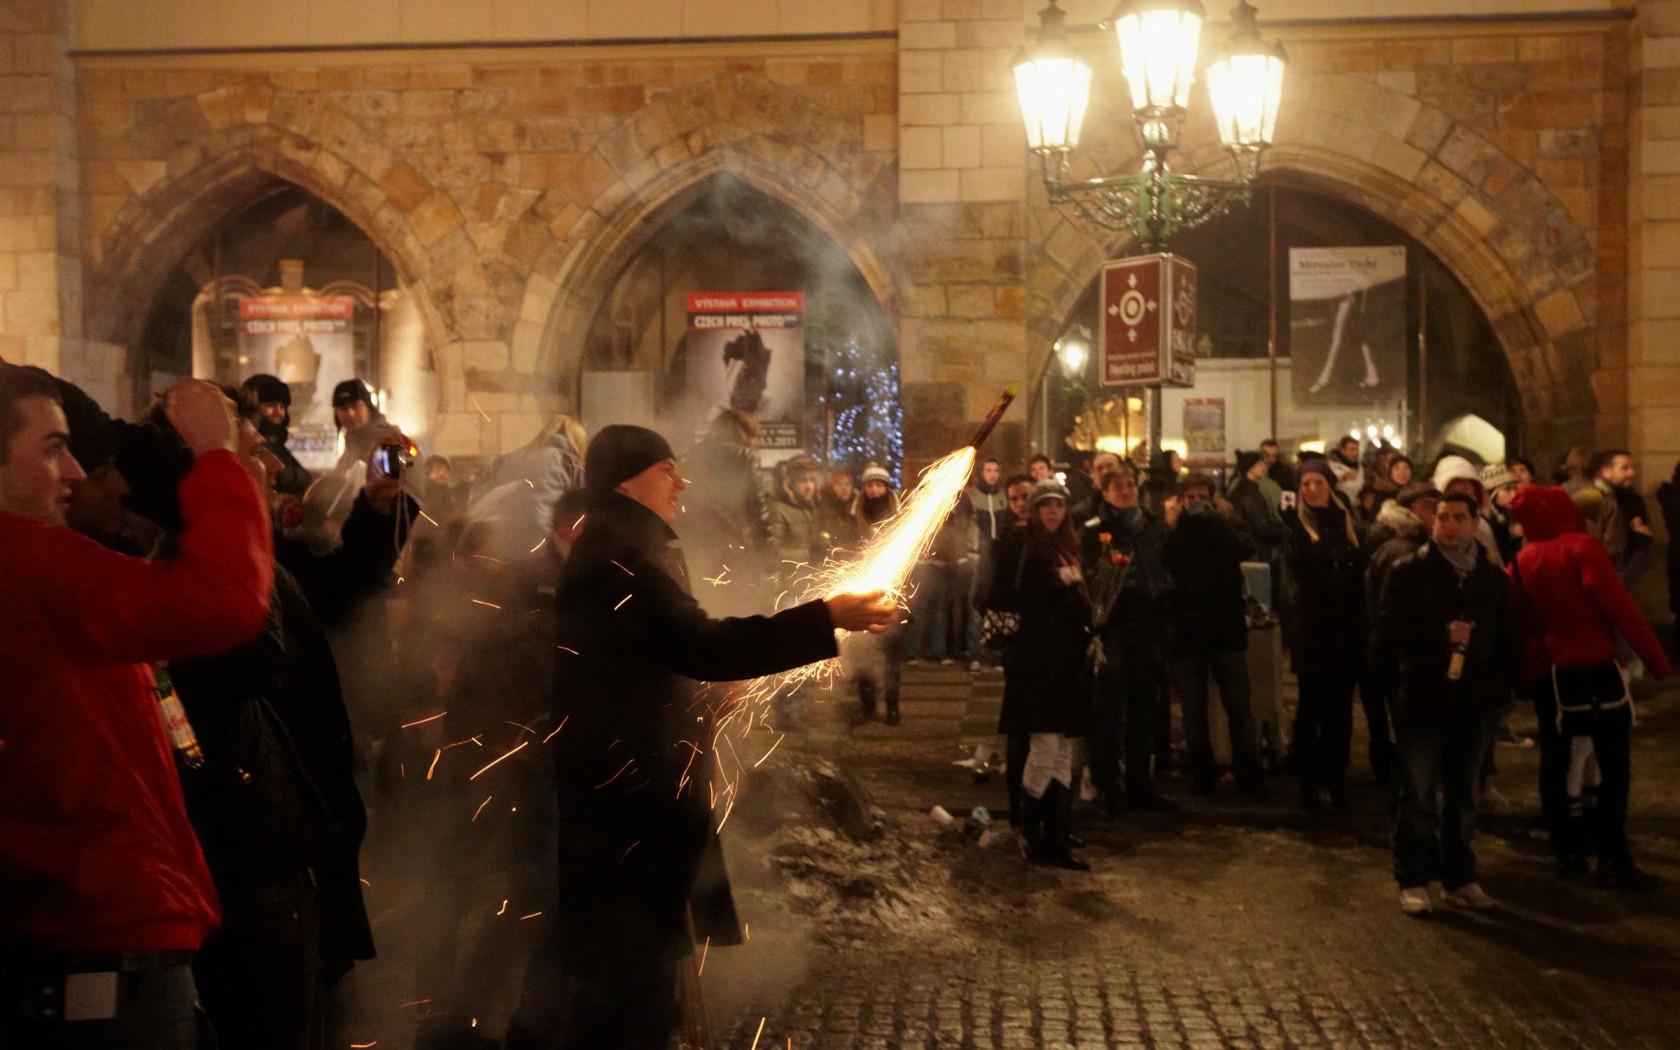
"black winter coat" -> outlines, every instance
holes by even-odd
[[[1662,484],[1654,494],[1663,515],[1665,525],[1670,537],[1667,547],[1666,562],[1670,609],[1680,616],[1680,485],[1671,480]]]
[[[250,642],[218,654],[174,661],[168,670],[205,758],[201,769],[182,768],[180,778],[189,816],[220,894],[226,899],[247,890],[291,880],[320,861],[331,837],[324,802],[310,779],[290,733],[277,712],[291,668],[287,628],[277,580],[263,630]]]
[[[1132,516],[1104,500],[1098,500],[1094,514],[1081,523],[1082,562],[1088,567],[1095,563],[1102,551],[1101,534],[1110,535],[1110,546],[1127,557],[1130,563],[1125,580],[1104,629],[1105,638],[1124,645],[1157,645],[1166,632],[1164,628],[1170,613],[1168,604],[1173,582],[1167,566],[1165,529],[1157,516],[1140,506]]]
[[[1423,545],[1409,558],[1395,566],[1382,593],[1370,646],[1370,659],[1374,669],[1397,673],[1400,685],[1396,719],[1452,720],[1455,716],[1484,714],[1505,699],[1519,668],[1522,652],[1508,576],[1491,564],[1479,542],[1474,544],[1476,567],[1463,579],[1433,543]],[[1474,623],[1460,680],[1447,680],[1450,651],[1448,624],[1457,619]]]
[[[1238,530],[1248,538],[1258,560],[1271,561],[1286,543],[1289,533],[1277,507],[1268,500],[1257,482],[1243,477],[1231,488],[1230,497]]]
[[[1005,687],[998,732],[1005,734],[1055,733],[1082,737],[1088,728],[1092,686],[1086,657],[1091,638],[1092,609],[1088,595],[1083,585],[1066,582],[1050,557],[1031,545],[1024,531],[1014,531],[997,543],[989,608],[1019,615],[1020,629],[1005,650]]]
[[[587,963],[594,938],[615,936],[611,921],[634,921],[637,929],[679,951],[689,943],[684,908],[694,895],[697,933],[729,944],[734,913],[714,827],[728,803],[722,778],[715,783],[719,801],[714,812],[708,763],[713,740],[709,707],[718,697],[699,683],[747,680],[837,656],[834,628],[825,605],[815,601],[770,616],[711,620],[691,595],[687,569],[676,534],[654,513],[623,495],[610,493],[597,497],[561,575],[556,601],[555,725],[565,723],[553,740],[559,785],[561,930],[570,934],[576,961]],[[711,881],[698,884],[704,867]]]
[[[1298,512],[1292,509],[1284,519],[1292,532],[1287,555],[1291,581],[1291,596],[1286,619],[1293,671],[1297,674],[1332,675],[1348,679],[1357,678],[1362,671],[1367,643],[1363,556],[1358,545],[1349,542],[1344,525],[1345,511],[1333,500],[1331,506],[1318,512],[1320,538],[1315,542],[1302,524]]]
[[[1174,655],[1197,655],[1246,650],[1248,642],[1244,578],[1240,567],[1252,548],[1223,516],[1212,508],[1182,512],[1166,539],[1166,560],[1175,585],[1171,604],[1174,630],[1171,648]]]
[[[380,513],[359,496],[341,531],[342,544],[328,555],[316,556],[306,545],[276,537],[278,592],[287,626],[288,656],[291,668],[277,710],[288,727],[309,776],[327,806],[334,835],[316,873],[322,920],[322,949],[326,980],[329,985],[358,959],[373,959],[375,952],[360,876],[359,855],[367,826],[365,806],[354,777],[358,760],[338,662],[328,632],[343,624],[385,587],[419,505],[404,495],[392,516]]]

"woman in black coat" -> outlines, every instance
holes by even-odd
[[[1021,829],[1029,844],[1029,860],[1077,870],[1088,870],[1088,865],[1071,856],[1068,837],[1074,793],[1075,750],[1088,729],[1093,684],[1089,671],[1092,613],[1077,540],[1067,516],[1067,490],[1051,479],[1034,486],[1027,526],[998,542],[989,608],[1018,615],[1019,628],[1005,651],[1005,689],[998,731],[1013,737],[1027,736],[1030,744],[1022,770]]]
[[[1294,731],[1294,748],[1303,807],[1314,813],[1321,807],[1320,790],[1328,790],[1333,806],[1344,810],[1348,804],[1345,782],[1352,728],[1353,693],[1363,668],[1366,645],[1366,612],[1361,545],[1353,520],[1334,494],[1334,477],[1323,460],[1309,460],[1298,471],[1299,506],[1286,518],[1291,530],[1288,561],[1293,586],[1287,621],[1293,668],[1298,677],[1299,695]]]

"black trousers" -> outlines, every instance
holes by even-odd
[[[1359,696],[1368,730],[1367,756],[1372,774],[1379,783],[1386,786],[1391,783],[1391,774],[1396,745],[1394,732],[1391,726],[1391,717],[1399,684],[1391,675],[1377,674],[1364,677],[1359,684]]]
[[[1602,862],[1614,864],[1628,860],[1630,853],[1626,824],[1631,777],[1630,732],[1632,721],[1632,704],[1560,714],[1551,678],[1535,681],[1530,689],[1536,708],[1540,754],[1539,784],[1542,807],[1552,848],[1559,857],[1582,856],[1593,850]],[[1596,815],[1590,831],[1571,815],[1567,780],[1571,761],[1572,740],[1577,737],[1590,738],[1602,778]],[[1583,699],[1564,696],[1563,702],[1572,706]]]
[[[1298,675],[1299,693],[1293,738],[1298,770],[1304,786],[1340,791],[1344,785],[1352,732],[1352,707],[1356,678],[1350,675],[1308,672]]]
[[[318,1050],[325,1046],[325,1017],[320,948],[320,918],[314,884],[308,873],[301,873],[266,887],[222,888],[223,925],[206,940],[193,965],[199,993],[222,1046],[266,1050]]]
[[[679,968],[692,947],[651,920],[645,902],[627,895],[603,892],[586,907],[562,910],[553,932],[533,954],[524,979],[521,998],[504,1041],[504,1050],[597,1050],[606,1046],[626,1050],[665,1050],[680,1019]]]
[[[1092,728],[1087,738],[1090,768],[1095,785],[1106,793],[1121,783],[1123,755],[1125,789],[1132,792],[1152,790],[1151,765],[1161,713],[1163,695],[1160,688],[1160,676],[1165,665],[1160,644],[1150,641],[1136,643],[1107,632],[1103,639],[1105,663],[1097,678]]]
[[[1005,780],[1011,823],[1017,827],[1022,825],[1022,803],[1024,792],[1022,784],[1023,772],[1030,749],[1030,737],[1026,734],[1012,734],[1007,737],[1005,761]]]

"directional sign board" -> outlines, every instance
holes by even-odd
[[[1177,256],[1161,253],[1119,260],[1103,267],[1100,340],[1102,351],[1100,382],[1105,387],[1160,386],[1193,387],[1197,326],[1197,271],[1193,264]]]

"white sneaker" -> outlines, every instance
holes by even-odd
[[[1405,914],[1416,917],[1427,917],[1433,912],[1428,887],[1409,887],[1401,890],[1399,896],[1400,906]]]
[[[1481,888],[1478,883],[1472,882],[1445,892],[1443,896],[1444,902],[1465,910],[1484,911],[1498,909],[1498,903]]]

